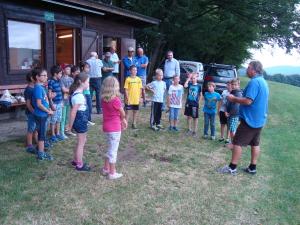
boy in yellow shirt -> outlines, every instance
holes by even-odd
[[[142,91],[143,86],[142,85],[142,80],[138,77],[137,76],[137,68],[135,65],[131,65],[133,66],[130,66],[130,76],[126,78],[124,86],[125,92],[125,105],[126,119],[128,122],[129,116],[129,111],[132,111],[133,118],[132,127],[133,129],[137,129],[136,125],[139,108],[140,99]]]

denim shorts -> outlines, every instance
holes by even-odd
[[[36,129],[36,123],[34,115],[32,113],[28,113],[27,115],[26,113],[27,119],[27,132],[29,133],[33,133]]]
[[[235,133],[237,129],[239,122],[239,116],[232,116],[230,117],[229,118],[229,122],[228,120],[229,126],[228,126],[230,131],[231,132]]]
[[[77,111],[75,119],[73,124],[73,128],[76,132],[77,133],[86,133],[88,130],[88,109],[84,110],[86,111]]]
[[[47,116],[45,117],[34,116],[36,124],[36,129],[38,133],[38,141],[45,141],[46,137],[47,121]]]
[[[53,104],[56,109],[53,114],[50,118],[50,124],[60,123],[62,119],[62,110],[63,104],[61,103],[57,103],[59,104]]]
[[[176,108],[170,107],[169,116],[169,120],[178,120],[179,118],[180,108]]]

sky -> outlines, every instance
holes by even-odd
[[[262,62],[263,65],[265,69],[266,68],[277,66],[300,66],[300,53],[295,50],[290,53],[292,54],[286,54],[284,49],[279,48],[278,46],[273,48],[272,47],[268,45],[264,45],[262,49],[258,50],[254,49],[250,51],[254,54],[253,55],[252,59],[258,60]],[[248,59],[244,65],[247,65],[248,63],[251,59]]]

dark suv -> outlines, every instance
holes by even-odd
[[[203,92],[207,91],[207,83],[210,82],[214,82],[216,85],[215,91],[221,94],[223,90],[227,89],[226,88],[226,83],[231,80],[238,77],[237,76],[236,67],[233,65],[216,64],[212,63],[214,64],[209,64],[205,66],[205,70],[203,80],[203,84],[202,88]]]

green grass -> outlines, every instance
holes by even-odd
[[[23,139],[0,144],[0,224],[125,224],[148,225],[174,224],[178,225],[197,224],[300,224],[300,168],[299,164],[300,150],[298,143],[300,131],[299,101],[300,97],[300,89],[292,86],[270,82],[271,94],[269,122],[263,131],[262,144],[262,152],[258,166],[258,174],[252,177],[241,172],[236,177],[216,174],[216,168],[227,164],[231,155],[229,151],[216,142],[185,136],[183,131],[177,134],[165,131],[155,133],[148,128],[149,110],[141,109],[140,131],[128,130],[122,134],[122,139],[119,151],[118,169],[124,174],[124,178],[117,181],[109,181],[100,175],[99,170],[102,165],[102,158],[105,152],[105,140],[100,128],[100,117],[89,132],[85,158],[93,167],[93,173],[78,173],[69,165],[74,144],[74,139],[56,145],[53,149],[54,162],[39,162],[33,157],[23,151]],[[250,151],[245,149],[239,167],[247,166],[250,158]],[[181,115],[181,127],[185,129],[185,120]],[[202,134],[203,120],[200,118],[199,130]],[[164,124],[167,125],[167,118],[164,114]]]

